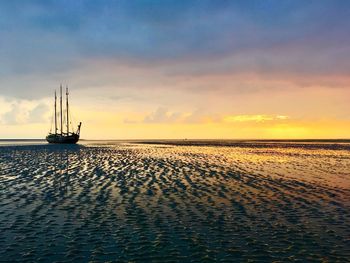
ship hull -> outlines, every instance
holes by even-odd
[[[47,142],[54,144],[76,144],[79,140],[79,135],[77,134],[64,135],[56,134],[51,134],[46,137]]]

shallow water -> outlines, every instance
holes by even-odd
[[[350,256],[350,145],[332,147],[288,143],[240,146],[193,146],[155,145],[115,142],[96,143],[84,141],[83,145],[0,145],[0,258],[4,261],[91,261],[178,262],[219,261],[223,262],[242,261],[262,262],[281,261],[346,262]]]

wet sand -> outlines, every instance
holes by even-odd
[[[350,256],[350,145],[345,143],[300,143],[287,142],[262,144],[250,143],[226,145],[208,144],[203,145],[150,142],[146,144],[115,142],[83,142],[83,145],[0,145],[0,257],[2,261],[69,262],[85,261],[151,262],[248,262],[294,262],[348,262]]]

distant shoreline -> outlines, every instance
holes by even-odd
[[[255,148],[265,147],[271,145],[283,147],[299,147],[304,145],[318,148],[327,146],[327,148],[343,148],[342,145],[348,148],[350,143],[350,140],[346,139],[323,139],[319,140],[313,139],[306,139],[302,140],[144,140],[137,143],[146,144],[173,145],[176,146],[216,146],[239,147],[257,147]]]
[[[151,143],[191,143],[196,143],[196,142],[200,143],[217,142],[225,142],[246,143],[255,143],[262,142],[260,143],[273,142],[318,142],[341,143],[350,143],[350,139],[79,139],[82,141],[113,141],[128,142]],[[44,139],[1,139],[0,137],[0,141],[47,141]]]
[[[121,143],[153,145],[185,146],[219,147],[240,147],[247,148],[245,147],[258,148],[274,147],[283,148],[318,148],[340,150],[350,150],[350,139],[299,139],[295,140],[285,139],[272,139],[242,140],[204,139],[200,139],[196,140],[192,139],[156,139],[150,140],[146,139],[122,140],[93,140],[81,139],[81,145],[94,144],[108,144]],[[24,144],[22,145],[35,144],[46,144],[46,140],[42,139],[0,139],[0,145],[7,145],[13,143],[16,145]]]

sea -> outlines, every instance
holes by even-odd
[[[50,145],[41,140],[0,140],[0,262],[349,262],[350,256],[350,141],[335,141],[317,140],[294,141],[194,140],[81,141],[76,145]]]

